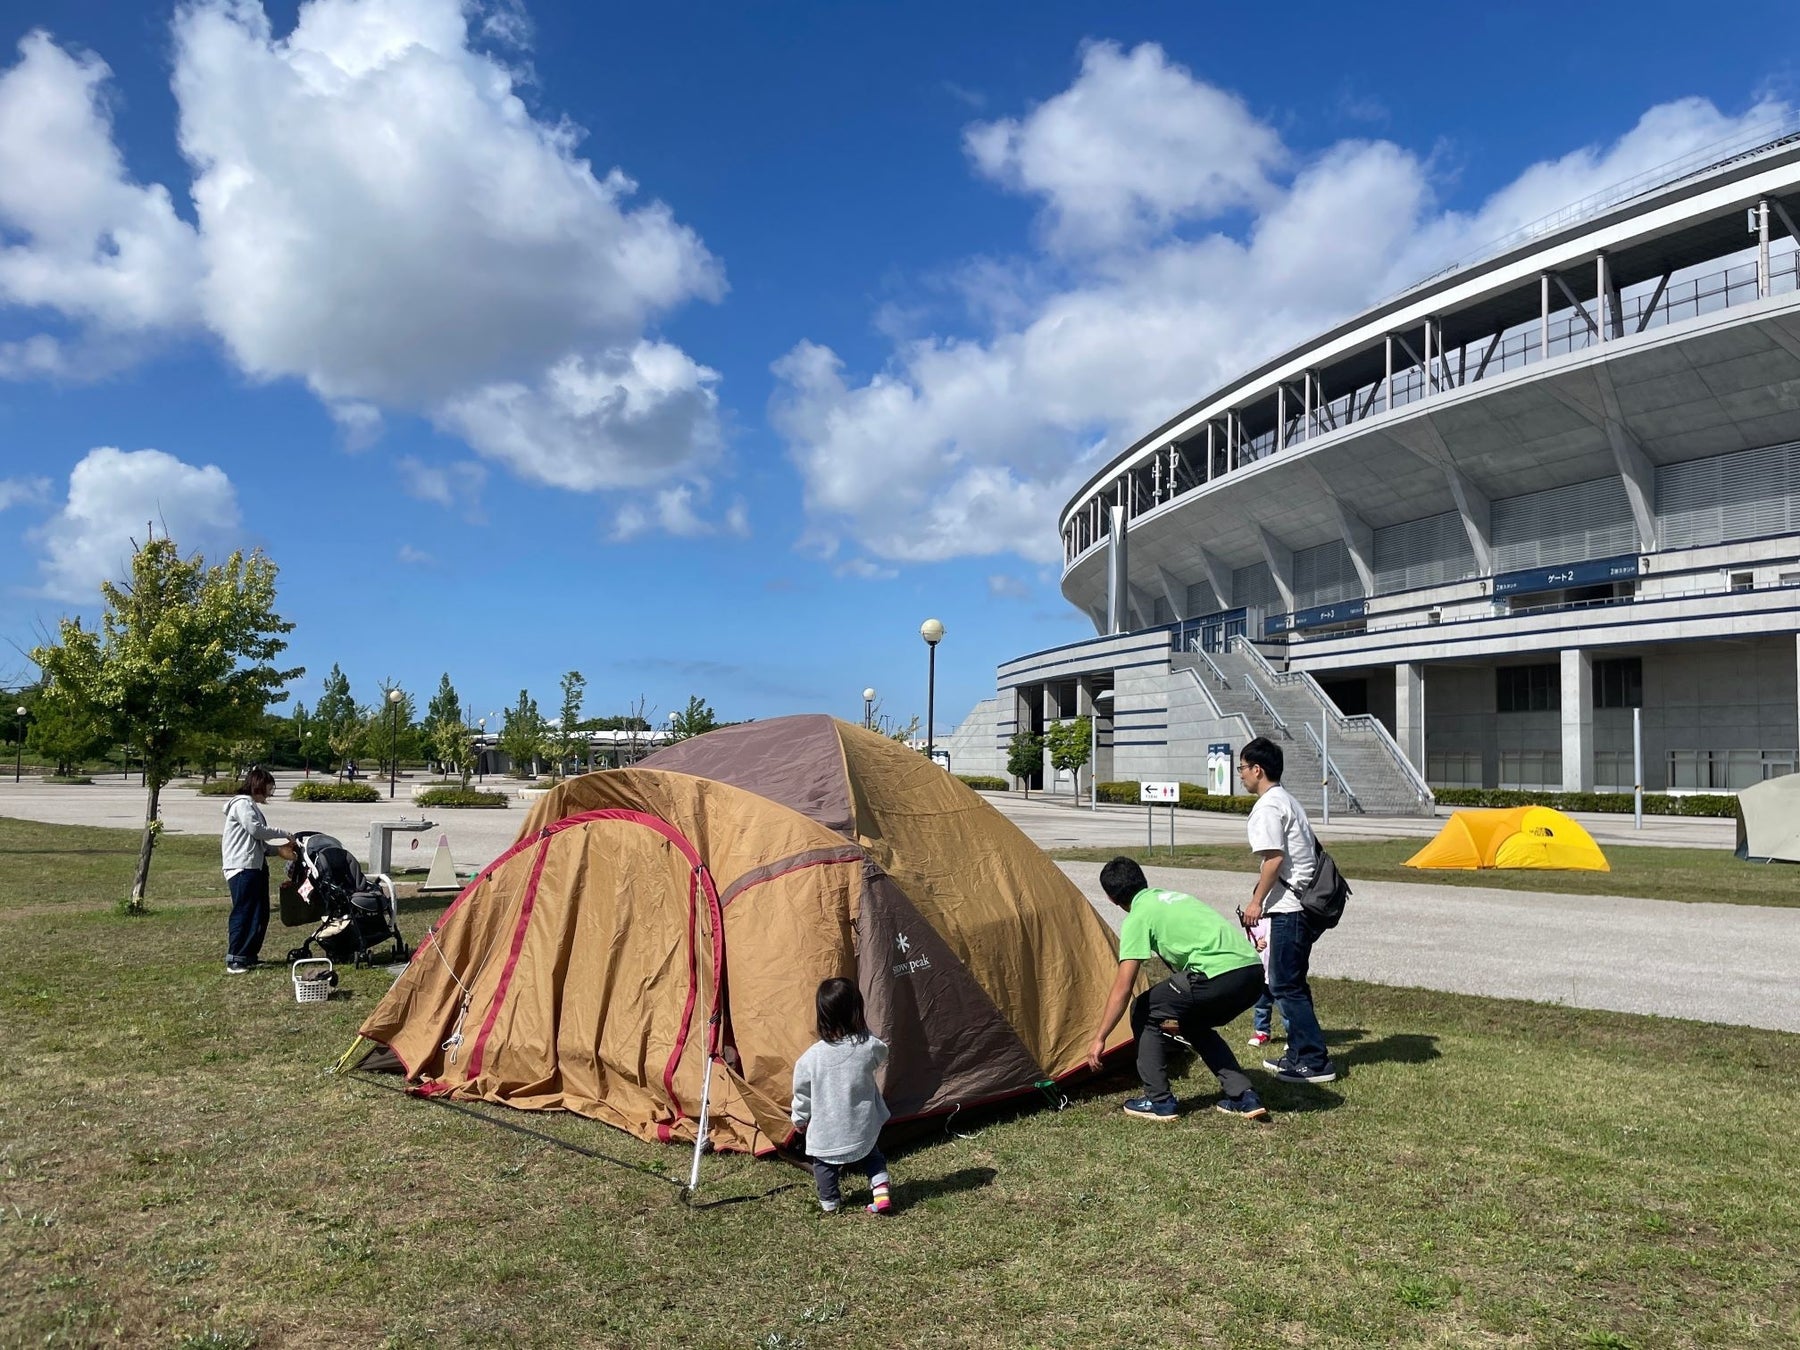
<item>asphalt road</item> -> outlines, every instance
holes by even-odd
[[[1800,1032],[1800,910],[1515,892],[1425,883],[1359,883],[1344,922],[1318,944],[1314,968],[1319,975]],[[1127,845],[1144,841],[1145,811],[1135,807],[1077,808],[1061,799],[997,794],[989,798],[1042,847]],[[145,809],[142,789],[114,780],[83,788],[60,788],[0,779],[0,815],[62,823],[137,827]],[[447,838],[458,867],[472,871],[504,850],[516,836],[526,803],[515,801],[509,810],[442,812],[415,852],[399,844],[414,866],[424,867],[439,836]],[[334,832],[361,854],[372,819],[421,816],[408,800],[369,806],[292,803],[279,794],[266,813],[277,827]],[[1641,836],[1625,818],[1582,816],[1600,842],[1729,847],[1734,830],[1730,821],[1647,818]],[[1249,894],[1248,854],[1243,872],[1148,868],[1152,884],[1192,892],[1228,914]],[[174,787],[163,796],[164,822],[175,832],[217,834],[223,802]],[[1329,838],[1425,835],[1436,829],[1431,820],[1341,818],[1320,833]],[[1243,819],[1178,811],[1175,828],[1178,842],[1243,842]],[[1064,869],[1115,928],[1118,913],[1097,890],[1098,864],[1064,863]],[[1156,818],[1157,843],[1167,841],[1167,811]]]

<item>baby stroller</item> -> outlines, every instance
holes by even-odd
[[[314,956],[314,946],[335,962],[351,961],[356,967],[407,961],[412,953],[400,934],[393,886],[386,876],[365,877],[356,859],[335,837],[319,832],[299,832],[292,837],[298,856],[288,863],[287,878],[280,890],[281,918],[287,927],[315,924],[314,930],[301,945],[288,951],[289,963]],[[391,941],[391,950],[382,953],[376,950]]]

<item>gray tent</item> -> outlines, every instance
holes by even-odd
[[[1747,860],[1800,862],[1800,774],[1789,774],[1763,781],[1741,791],[1739,796],[1736,856]]]

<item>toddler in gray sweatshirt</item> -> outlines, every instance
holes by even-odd
[[[839,1177],[844,1166],[854,1166],[868,1175],[873,1193],[868,1212],[884,1215],[892,1211],[887,1163],[878,1146],[879,1132],[890,1115],[875,1077],[887,1057],[888,1045],[868,1032],[861,993],[851,980],[835,978],[821,982],[816,997],[817,1026],[821,1039],[804,1052],[794,1067],[791,1120],[806,1136],[806,1153],[811,1160],[820,1204],[827,1214],[840,1209]]]

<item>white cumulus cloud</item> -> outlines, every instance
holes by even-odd
[[[17,64],[0,71],[0,303],[66,319],[79,329],[105,369],[116,363],[119,350],[146,334],[197,322],[201,260],[195,232],[177,215],[166,187],[132,182],[112,139],[111,119],[101,89],[111,73],[100,57],[67,53],[39,30],[19,42]],[[81,376],[92,372],[86,359],[68,354],[67,345],[47,334],[0,349],[0,374]]]
[[[41,477],[0,479],[0,512],[16,505],[32,504],[45,500],[50,490],[49,480]]]
[[[1071,86],[1021,118],[976,124],[965,132],[965,149],[980,172],[1011,189],[1044,197],[1051,215],[1052,238],[1064,245],[1109,246],[1190,219],[1208,219],[1235,207],[1263,205],[1279,193],[1270,176],[1288,157],[1279,136],[1232,93],[1194,79],[1151,43],[1127,52],[1107,41],[1085,47],[1079,76]]]
[[[1298,157],[1234,95],[1198,80],[1150,43],[1129,51],[1099,43],[1086,48],[1072,85],[1025,115],[971,126],[964,141],[977,172],[1040,202],[1039,252],[970,260],[959,271],[963,312],[929,332],[893,332],[889,359],[875,372],[853,375],[829,346],[804,340],[778,361],[770,415],[802,477],[811,545],[826,558],[845,540],[886,561],[918,561],[1007,553],[1049,563],[1061,558],[1054,520],[1062,505],[1105,459],[1230,378],[1424,276],[1585,195],[1769,121],[1785,109],[1767,102],[1734,117],[1697,98],[1653,107],[1620,139],[1532,166],[1469,212],[1441,208],[1430,161],[1391,141],[1350,139]],[[907,306],[891,303],[883,313],[908,322]]]
[[[519,88],[531,75],[513,62],[531,32],[524,9],[509,0],[304,0],[290,33],[277,34],[259,0],[193,0],[177,8],[172,27],[173,88],[195,226],[180,219],[166,187],[132,182],[112,137],[102,60],[68,53],[43,32],[29,35],[0,81],[0,301],[54,318],[41,335],[0,347],[0,375],[57,375],[119,359],[123,341],[193,329],[210,332],[239,368],[254,378],[300,380],[328,405],[352,449],[375,441],[385,412],[418,413],[525,480],[585,492],[696,478],[720,450],[715,374],[654,334],[658,319],[682,304],[724,295],[723,270],[696,234],[620,169],[585,157],[579,127],[534,112]]]
[[[186,553],[197,550],[211,556],[237,545],[242,529],[235,487],[218,466],[193,466],[154,448],[127,453],[111,446],[91,450],[71,471],[66,501],[52,517],[27,536],[42,548],[43,593],[49,598],[79,604],[97,602],[99,582],[126,577],[132,553],[153,534],[169,536]]]
[[[707,494],[703,487],[692,484],[680,484],[652,493],[646,500],[628,502],[616,512],[609,537],[614,542],[628,542],[656,528],[675,537],[694,538],[723,533],[740,536],[748,532],[747,518],[742,502],[734,502],[720,522],[709,520],[703,513]]]

